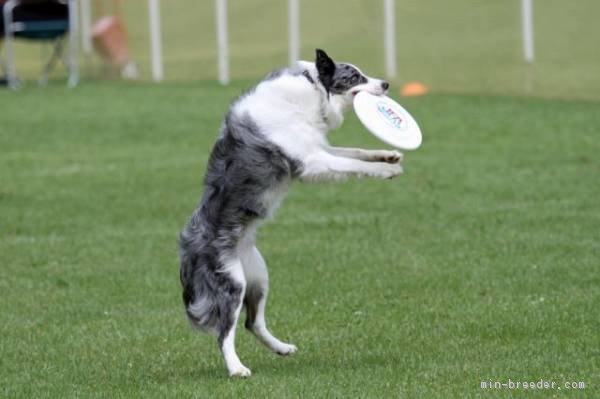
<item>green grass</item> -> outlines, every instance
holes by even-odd
[[[600,103],[449,95],[438,95],[403,101],[421,124],[425,139],[422,148],[406,155],[405,176],[389,181],[359,180],[340,184],[294,185],[276,218],[262,228],[258,243],[269,265],[272,286],[267,318],[275,334],[298,345],[299,354],[286,360],[266,352],[246,331],[238,330],[238,353],[254,375],[246,381],[229,381],[213,338],[192,332],[184,319],[178,278],[177,235],[201,195],[203,168],[227,104],[247,83],[239,82],[225,89],[213,84],[124,85],[91,83],[69,91],[57,86],[10,93],[1,90],[0,167],[0,396],[25,398],[56,397],[393,397],[453,398],[474,397],[598,397],[600,380],[600,272],[599,140]],[[480,380],[585,381],[585,391],[517,392],[479,390]],[[380,148],[351,114],[343,128],[332,135],[333,143]]]
[[[397,33],[398,83],[416,80],[426,83],[435,92],[522,94],[556,98],[583,98],[600,99],[600,52],[598,48],[600,3],[596,0],[545,0],[535,3],[536,63],[531,68],[523,63],[520,23],[520,0],[490,1],[456,0],[397,0]],[[334,58],[355,63],[371,75],[382,76],[384,71],[384,56],[381,0],[301,0],[301,57],[312,60],[315,47],[325,48]],[[234,79],[251,79],[264,75],[275,66],[287,64],[287,0],[229,0],[229,11],[231,72]],[[217,70],[213,0],[170,0],[162,2],[163,43],[166,80],[179,81],[216,79]],[[144,79],[150,79],[149,46],[149,30],[147,24],[147,2],[143,0],[128,0],[123,2],[123,17],[128,30],[133,58],[138,61]],[[19,70],[28,80],[37,76],[39,53],[37,46],[28,43],[18,46]],[[95,58],[83,61],[85,80],[102,76],[100,61]]]

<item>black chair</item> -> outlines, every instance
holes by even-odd
[[[42,69],[42,75],[40,79],[40,84],[47,84],[48,76],[57,60],[61,59],[69,72],[68,85],[72,87],[78,83],[77,46],[76,38],[77,16],[77,0],[9,0],[3,6],[3,19],[6,54],[6,65],[5,69],[7,82],[10,88],[15,89],[21,86],[16,75],[13,41],[17,38],[29,40],[51,42],[52,52]],[[68,34],[69,38],[68,55],[64,55],[64,41]]]

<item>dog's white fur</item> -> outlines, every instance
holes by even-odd
[[[338,180],[353,176],[367,176],[379,178],[391,178],[403,172],[402,167],[397,163],[385,163],[384,159],[395,158],[401,160],[403,155],[397,151],[352,149],[333,147],[327,141],[327,133],[340,127],[344,119],[344,113],[352,103],[352,93],[363,90],[378,95],[383,94],[382,81],[369,77],[367,83],[356,87],[350,92],[343,95],[329,95],[321,85],[311,83],[301,75],[284,75],[276,79],[264,81],[259,84],[252,95],[246,97],[236,104],[232,112],[247,113],[257,122],[266,137],[277,145],[292,158],[300,160],[305,167],[300,179],[307,180]],[[299,65],[309,73],[316,83],[318,75],[314,62],[300,61]]]

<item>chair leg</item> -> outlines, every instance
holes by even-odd
[[[8,82],[6,78],[7,74],[7,70],[5,62],[0,53],[0,68],[2,72],[2,75],[0,75],[0,86],[8,85]]]
[[[48,82],[47,64],[49,63],[45,62],[47,63],[43,65],[40,78],[38,80],[38,84],[41,86],[46,86]],[[43,64],[47,58],[48,60],[47,53],[47,47],[46,45],[43,41],[40,47],[40,53],[41,61]]]
[[[13,28],[13,17],[12,12],[17,2],[8,0],[5,4],[3,10],[3,14],[5,34],[5,43],[6,65],[6,75],[8,87],[14,90],[19,88],[20,84],[16,76],[14,55],[13,48],[14,35]]]
[[[52,53],[46,64],[44,66],[42,72],[42,76],[40,77],[39,84],[43,86],[47,85],[50,72],[52,71],[57,60],[61,59],[63,55],[63,44],[60,38],[55,43],[53,47]]]
[[[7,67],[6,63],[3,58],[0,52],[0,68],[2,72],[2,76],[5,77],[6,77],[7,71]]]
[[[79,79],[76,61],[74,61],[70,48],[72,43],[69,43],[69,48],[67,52],[63,51],[61,52],[62,54],[61,60],[63,65],[68,72],[69,76],[68,77],[67,86],[73,88],[79,83]]]

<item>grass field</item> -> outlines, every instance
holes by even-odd
[[[425,398],[558,397],[597,398],[600,394],[600,210],[599,157],[600,103],[482,96],[437,95],[403,101],[423,127],[425,140],[422,148],[406,156],[404,177],[389,181],[360,180],[334,185],[295,185],[276,217],[262,228],[258,243],[270,266],[271,292],[267,314],[273,332],[299,346],[298,355],[284,360],[265,351],[247,332],[238,329],[238,351],[243,362],[254,371],[251,380],[229,381],[213,338],[193,333],[184,319],[178,278],[177,235],[201,195],[203,168],[227,104],[248,82],[239,82],[226,89],[211,83],[150,85],[85,84],[72,92],[57,86],[11,93],[1,90],[0,157],[0,396],[25,398],[94,397],[420,397]],[[556,381],[563,390],[515,392],[480,390],[480,381]],[[332,136],[333,143],[379,148],[351,114],[343,128]],[[563,382],[586,382],[585,390],[567,391]]]

